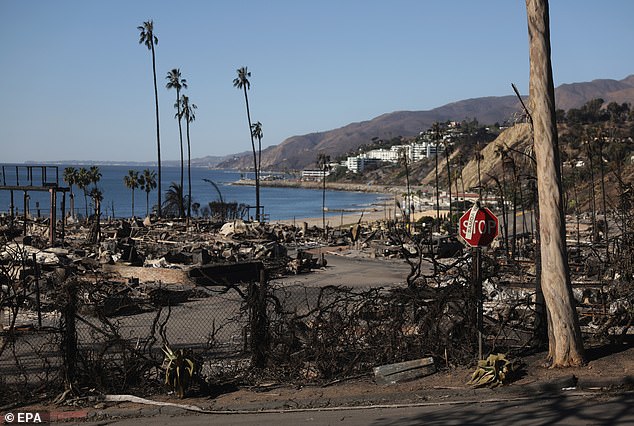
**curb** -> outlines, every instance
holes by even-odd
[[[354,405],[342,400],[330,406],[318,407],[312,406],[307,402],[305,408],[299,404],[295,409],[284,406],[278,408],[269,406],[265,403],[245,409],[233,409],[229,407],[204,409],[193,411],[186,406],[172,405],[160,405],[123,408],[116,406],[101,408],[88,408],[70,411],[54,410],[49,411],[49,419],[50,423],[57,422],[80,421],[95,422],[119,418],[152,417],[161,415],[176,416],[189,413],[225,415],[242,414],[329,411],[410,407],[425,406],[456,405],[477,402],[482,403],[515,400],[519,401],[550,396],[562,396],[614,390],[620,390],[629,391],[634,390],[634,376],[591,378],[579,378],[572,375],[547,382],[517,387],[507,387],[502,395],[489,394],[467,397],[456,395],[455,399],[416,402],[411,400],[411,394],[404,394],[402,398],[396,395],[391,402],[373,403]]]

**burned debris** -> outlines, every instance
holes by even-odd
[[[477,357],[477,300],[471,281],[473,258],[453,237],[433,234],[414,225],[383,221],[329,230],[326,235],[316,227],[234,221],[221,224],[203,220],[179,221],[120,220],[101,223],[101,239],[93,245],[85,238],[91,227],[79,222],[67,223],[65,239],[50,247],[44,235],[24,236],[6,222],[0,229],[2,241],[0,253],[2,296],[0,367],[4,372],[18,367],[21,373],[8,381],[33,383],[47,377],[52,387],[56,368],[64,365],[65,381],[108,390],[135,389],[145,392],[160,389],[162,361],[161,341],[169,341],[172,353],[191,353],[197,360],[198,385],[231,381],[256,382],[263,378],[300,383],[322,383],[369,374],[380,366],[398,365],[420,359],[433,359],[423,371],[469,364]],[[631,330],[633,316],[631,243],[613,233],[619,243],[609,243],[612,262],[606,264],[601,246],[580,243],[591,237],[592,229],[580,227],[579,244],[571,244],[571,270],[577,307],[584,332],[592,338],[618,341]],[[486,351],[518,354],[539,345],[536,314],[538,303],[534,262],[526,256],[512,256],[499,245],[483,253],[483,332]],[[410,269],[399,285],[389,284],[375,288],[351,287],[341,280],[314,287],[296,283],[298,275],[329,267],[324,254],[379,261],[407,263]],[[24,370],[26,351],[42,365],[37,375]],[[516,253],[534,253],[532,238],[518,238]]]

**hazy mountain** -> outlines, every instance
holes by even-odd
[[[384,114],[370,120],[351,124],[334,130],[289,137],[280,144],[269,147],[262,152],[262,167],[266,170],[302,169],[314,164],[320,151],[333,158],[357,150],[359,146],[371,142],[372,138],[390,139],[397,136],[409,137],[415,136],[431,127],[434,122],[450,120],[457,121],[477,119],[481,123],[489,124],[502,123],[521,113],[522,108],[516,96],[488,97],[468,99],[452,103],[427,111],[400,111]],[[598,98],[604,99],[606,105],[611,102],[625,102],[634,103],[634,74],[622,80],[601,79],[581,83],[563,84],[555,89],[557,107],[566,110],[580,107],[588,101]],[[252,152],[232,155],[229,160],[217,164],[218,168],[252,168]]]

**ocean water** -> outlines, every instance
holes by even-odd
[[[322,217],[322,191],[313,189],[270,187],[260,187],[260,199],[265,211],[271,221],[311,217]],[[192,200],[204,206],[219,199],[218,193],[214,187],[203,179],[212,180],[219,188],[224,201],[255,205],[255,190],[254,186],[231,185],[242,177],[252,178],[253,174],[230,170],[215,170],[203,168],[192,168]],[[102,213],[105,217],[132,217],[132,191],[125,186],[124,178],[132,168],[141,174],[146,166],[111,166],[99,166],[102,176],[97,186],[103,191]],[[326,190],[326,205],[328,217],[338,216],[342,210],[349,211],[357,211],[377,203],[386,198],[383,194]],[[37,215],[38,205],[41,216],[49,216],[49,196],[47,192],[30,191],[28,195],[28,204],[31,215]],[[164,194],[172,182],[180,183],[180,167],[164,167],[162,169],[162,187]],[[137,217],[146,215],[146,193],[137,188],[134,192],[134,213]],[[15,165],[5,165],[3,177],[0,169],[0,185],[16,185]],[[10,191],[2,190],[0,194],[0,214],[8,214],[11,203]],[[85,204],[82,191],[74,186],[76,214],[85,215]],[[13,191],[13,204],[22,213],[24,206],[24,190]],[[18,178],[22,186],[30,183],[24,166],[20,166]],[[40,170],[34,169],[33,183],[39,185],[42,180]],[[48,168],[45,181],[50,182],[56,179],[53,169]],[[150,192],[150,210],[157,201],[157,191]],[[60,185],[67,186],[63,179],[63,171],[66,166],[58,166]],[[187,193],[187,168],[185,167],[184,185]],[[70,210],[70,202],[67,194],[66,201],[66,212]],[[61,213],[61,193],[58,197],[58,209]],[[82,166],[72,165],[77,169]],[[88,207],[90,212],[90,198]]]

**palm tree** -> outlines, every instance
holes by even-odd
[[[605,262],[608,263],[609,261],[609,244],[608,221],[606,206],[605,174],[605,169],[604,148],[606,140],[604,135],[599,134],[599,136],[596,140],[598,149],[598,160],[600,164],[600,177],[601,181],[602,201],[602,205],[604,228],[604,238],[606,245],[606,257]]]
[[[481,152],[480,144],[478,141],[474,154],[477,165],[478,184],[479,194],[479,198],[482,199],[482,190],[481,169],[481,162],[484,158],[484,157]]]
[[[65,167],[63,174],[63,178],[65,182],[69,185],[70,189],[70,205],[71,215],[74,219],[75,215],[74,200],[73,185],[77,184],[78,170],[73,167]]]
[[[245,101],[252,148],[253,154],[255,178],[256,196],[256,221],[260,221],[260,203],[258,167],[258,163],[254,140],[254,136],[251,130],[252,126],[247,92],[250,88],[250,83],[248,79],[252,73],[248,72],[247,67],[242,67],[236,70],[238,75],[233,81],[233,86],[244,91]]]
[[[508,255],[509,247],[508,220],[506,206],[506,195],[507,191],[506,174],[506,167],[508,151],[504,145],[497,145],[495,149],[496,155],[501,159],[502,163],[502,183],[500,186],[498,181],[497,183],[501,194],[502,205],[503,223],[503,236],[505,243],[505,249]]]
[[[176,102],[174,105],[177,110],[176,118],[178,119],[179,136],[180,146],[181,171],[180,178],[180,187],[183,188],[184,172],[184,166],[183,143],[181,120],[181,111],[179,99],[181,89],[187,88],[186,80],[181,78],[181,74],[180,69],[175,68],[168,72],[167,79],[166,89],[176,89]],[[180,217],[184,217],[184,209],[179,212]],[[180,206],[184,206],[181,201]]]
[[[191,217],[191,156],[190,133],[190,123],[195,120],[195,115],[194,110],[198,107],[194,104],[190,104],[189,99],[186,95],[181,95],[181,115],[185,118],[186,126],[187,147],[188,155],[188,191],[187,218]]]
[[[399,164],[403,165],[405,171],[406,183],[406,193],[405,195],[406,199],[404,203],[403,213],[404,225],[406,226],[411,222],[413,210],[413,204],[412,200],[410,180],[409,163],[409,158],[407,149],[399,149],[398,158]]]
[[[598,240],[598,234],[596,206],[595,182],[594,167],[594,161],[593,161],[595,153],[590,141],[591,140],[585,140],[584,143],[586,150],[586,155],[589,161],[589,167],[590,175],[591,183],[590,181],[591,197],[591,211],[592,233],[592,241],[596,243]]]
[[[151,51],[152,57],[152,65],[154,89],[155,105],[156,125],[158,168],[158,216],[161,217],[161,160],[160,137],[159,114],[159,109],[158,94],[156,72],[155,47],[158,43],[158,38],[154,35],[153,28],[153,21],[149,20],[144,22],[142,26],[138,26],[137,28],[140,32],[139,44],[143,44]]]
[[[98,189],[96,184],[101,180],[102,174],[98,166],[91,166],[88,170],[88,178],[89,184],[93,184],[93,189],[92,187],[91,193]],[[99,190],[98,196],[99,194],[101,197],[100,202],[103,198],[103,193]],[[98,199],[91,195],[92,200]],[[95,205],[95,210],[98,206]]]
[[[166,215],[171,216],[175,216],[179,214],[184,210],[183,201],[183,190],[182,186],[179,186],[176,182],[172,182],[169,188],[166,192],[163,206],[163,210]]]
[[[90,237],[90,242],[95,243],[99,242],[101,238],[100,229],[101,202],[103,199],[103,192],[97,187],[95,181],[95,187],[94,185],[90,192],[90,196],[93,201],[94,207],[94,222],[91,228]]]
[[[156,172],[149,169],[145,169],[142,174],[139,178],[139,184],[140,188],[146,192],[146,216],[149,216],[149,195],[151,191],[157,187],[157,183]],[[160,210],[160,206],[158,209]]]
[[[132,217],[135,218],[134,209],[134,193],[135,189],[139,187],[140,182],[139,175],[138,171],[133,170],[129,170],[128,175],[124,176],[124,183],[127,188],[131,189],[132,193],[132,206],[131,204],[132,212]]]
[[[440,234],[441,226],[440,214],[439,195],[439,181],[438,158],[438,148],[440,136],[440,128],[439,123],[435,122],[433,126],[435,141],[435,176],[436,198],[436,218],[438,225],[438,231]]]
[[[450,140],[446,139],[443,144],[444,144],[446,162],[448,183],[449,208],[449,233],[453,232],[453,214],[452,195],[452,191],[451,186],[452,182],[451,180],[450,157],[451,153]]]
[[[322,222],[324,233],[324,237],[326,237],[327,233],[325,217],[325,200],[326,178],[326,173],[329,168],[330,158],[327,154],[320,153],[318,157],[318,162],[319,168],[322,172]]]
[[[261,170],[261,140],[263,137],[262,127],[262,123],[258,121],[251,126],[251,130],[253,135],[253,137],[258,139],[258,179],[260,178],[259,174]]]
[[[92,183],[96,188],[97,183],[101,180],[102,174],[98,166],[91,166],[88,171],[89,179],[89,183]]]
[[[76,182],[77,186],[83,191],[85,202],[85,213],[86,219],[88,216],[87,186],[91,183],[90,174],[86,168],[83,167],[78,170]]]

